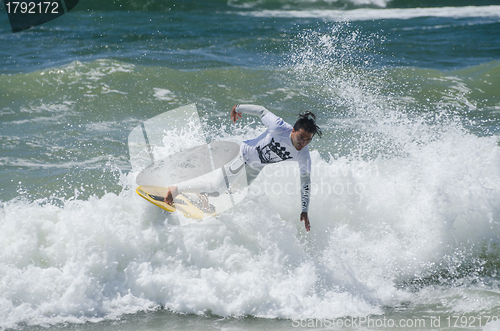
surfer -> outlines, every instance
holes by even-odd
[[[310,196],[310,182],[311,163],[309,151],[307,146],[316,134],[321,137],[321,131],[315,122],[316,117],[313,113],[308,111],[303,114],[299,114],[299,118],[293,126],[263,107],[254,105],[235,105],[230,112],[230,116],[233,123],[242,117],[242,113],[259,116],[264,124],[268,129],[256,138],[242,142],[240,149],[240,156],[245,165],[248,186],[255,179],[265,165],[285,161],[298,161],[299,167],[301,187],[301,208],[300,221],[304,221],[306,230],[310,231],[310,224],[308,216],[308,211]],[[188,187],[172,186],[168,187],[168,191],[164,201],[171,206],[174,199],[181,191],[200,191],[210,192],[216,185],[209,184],[209,187],[195,189],[192,184]]]

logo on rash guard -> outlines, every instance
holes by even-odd
[[[293,158],[290,154],[286,149],[286,147],[282,147],[279,142],[275,142],[273,137],[269,144],[265,145],[262,149],[257,145],[257,149],[261,163],[265,164],[270,163],[274,163]]]

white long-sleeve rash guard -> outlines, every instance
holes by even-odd
[[[291,135],[293,127],[266,109],[265,107],[253,105],[237,105],[235,111],[241,113],[259,116],[266,127],[268,129],[256,138],[244,142],[241,147],[241,150],[244,161],[251,166],[257,168],[263,168],[266,164],[287,161],[297,161],[299,164],[299,168],[301,184],[301,198],[302,212],[308,212],[310,196],[310,189],[311,183],[310,179],[311,163],[308,145],[298,152],[292,144]]]

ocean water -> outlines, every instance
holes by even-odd
[[[307,329],[362,330],[494,330],[500,329],[500,1],[308,0],[116,1],[81,0],[73,10],[58,19],[22,32],[12,33],[2,2],[0,17],[0,330],[284,330]],[[293,124],[299,111],[310,110],[316,114],[324,135],[310,143],[312,165],[311,231],[307,233],[299,220],[300,207],[296,164],[269,166],[250,187],[246,201],[212,219],[184,226],[173,224],[171,216],[136,196],[127,143],[128,134],[143,121],[174,108],[195,103],[208,140],[240,141],[257,136],[264,128],[256,118],[247,117],[232,125],[228,112],[235,103],[259,103]]]

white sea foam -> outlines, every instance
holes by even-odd
[[[174,101],[177,99],[176,98],[175,94],[171,91],[167,89],[158,88],[154,88],[154,97],[156,100],[163,101]]]
[[[305,18],[310,18],[340,21],[346,20],[355,21],[380,20],[389,19],[408,19],[426,17],[472,18],[476,17],[493,18],[500,18],[500,6],[493,5],[491,6],[477,6],[455,7],[419,8],[391,8],[375,9],[363,8],[351,10],[329,10],[325,9],[317,10],[264,10],[245,12],[235,12],[235,14],[246,16],[262,17]]]
[[[244,0],[229,0],[227,5],[242,8],[253,8],[257,7],[264,6],[269,3],[275,5],[280,2],[264,0],[250,0],[252,1]],[[349,2],[356,6],[377,6],[384,9],[391,0],[350,0]],[[292,5],[310,5],[315,3],[315,0],[301,0],[297,1],[292,1]],[[325,4],[335,5],[341,1],[337,0],[325,0],[321,2]],[[282,1],[281,3],[282,7],[290,7],[291,3],[287,1]],[[340,4],[345,6],[345,3]]]
[[[188,226],[177,226],[169,223],[169,217],[127,188],[118,195],[110,193],[84,201],[68,200],[62,205],[43,200],[31,202],[21,199],[3,202],[1,206],[0,275],[0,327],[12,327],[21,322],[37,325],[114,318],[123,314],[162,307],[181,313],[203,314],[207,312],[222,316],[255,316],[271,318],[330,318],[381,313],[381,305],[396,305],[407,300],[434,300],[423,291],[416,296],[393,286],[436,270],[458,251],[476,258],[497,244],[500,233],[496,215],[500,209],[500,151],[494,139],[452,133],[440,140],[417,149],[407,157],[366,161],[342,159],[322,160],[317,152],[313,153],[313,192],[310,214],[312,229],[307,235],[298,219],[300,208],[296,168],[293,163],[276,165],[265,171],[251,187],[247,200],[217,218]]]

